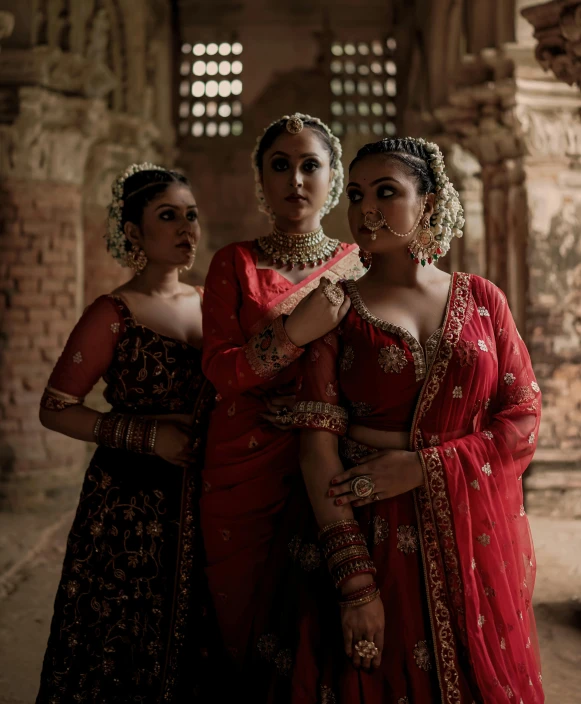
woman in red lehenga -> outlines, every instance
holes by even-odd
[[[263,591],[262,637],[257,642],[267,664],[260,681],[268,681],[268,702],[300,704],[541,704],[544,700],[531,599],[535,573],[533,547],[523,505],[522,476],[535,450],[540,414],[540,394],[526,348],[517,331],[504,295],[490,281],[468,274],[447,275],[430,264],[448,251],[452,236],[460,236],[464,218],[456,193],[446,175],[438,146],[421,140],[392,139],[365,146],[351,165],[348,192],[350,228],[370,269],[360,280],[342,284],[353,305],[337,329],[311,344],[302,359],[302,382],[293,415],[301,434],[301,464],[316,523],[304,508],[288,518],[286,544],[296,567],[286,570],[283,550],[276,555],[278,575]]]
[[[300,480],[297,433],[289,429],[288,406],[292,406],[298,360],[304,345],[336,327],[350,305],[335,306],[327,297],[329,282],[360,275],[362,270],[355,247],[327,238],[320,225],[321,218],[337,203],[343,181],[340,143],[318,119],[298,114],[274,122],[259,140],[253,158],[261,209],[271,215],[274,225],[272,234],[255,240],[231,244],[214,255],[205,287],[203,371],[217,389],[217,403],[211,418],[203,474],[203,491],[200,503],[202,530],[208,563],[207,574],[223,639],[233,664],[247,673],[248,647],[256,607],[257,587],[264,579],[264,564],[293,483]],[[264,401],[265,391],[276,392],[273,402]],[[240,678],[232,681],[240,694]]]
[[[203,563],[196,537],[196,496],[203,446],[213,391],[201,372],[201,292],[178,281],[178,270],[191,267],[200,233],[196,204],[188,181],[180,174],[147,164],[131,166],[114,184],[107,246],[115,258],[134,269],[135,277],[110,295],[101,296],[88,307],[70,337],[42,398],[40,418],[45,426],[70,437],[99,444],[87,471],[75,519],[70,532],[42,674],[37,704],[111,704],[208,701],[202,683],[198,638],[205,621],[199,609],[204,597]],[[84,405],[84,398],[102,376],[107,383],[105,396],[113,411],[103,414]]]

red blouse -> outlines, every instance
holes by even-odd
[[[295,426],[306,428],[324,428],[340,435],[345,434],[350,423],[385,431],[410,431],[416,403],[441,334],[441,328],[435,331],[427,341],[425,350],[414,336],[405,329],[378,318],[369,312],[362,299],[354,281],[346,281],[344,287],[352,301],[352,307],[339,328],[310,345],[302,365],[302,378],[294,412]]]

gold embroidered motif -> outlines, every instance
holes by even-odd
[[[421,641],[416,644],[413,650],[414,659],[417,665],[421,670],[425,671],[429,671],[432,666],[430,651],[429,652],[427,641]]]
[[[79,351],[77,351],[73,356],[73,362],[76,364],[78,364],[82,363],[83,359],[82,353]]]
[[[376,515],[373,520],[373,544],[378,545],[385,541],[389,535],[389,527],[388,523],[385,519],[380,516]]]
[[[329,687],[325,685],[321,685],[320,690],[320,704],[336,704],[336,699],[335,695]]]
[[[349,346],[346,346],[341,357],[340,364],[341,369],[344,371],[350,370],[353,364],[355,356],[353,347]]]
[[[390,347],[385,347],[380,350],[378,360],[382,370],[386,373],[397,373],[399,374],[408,363],[404,350],[392,344]]]
[[[40,406],[46,410],[61,411],[69,407],[76,405],[82,405],[84,402],[84,398],[73,396],[57,390],[51,387],[46,387],[46,388],[41,399]]]
[[[296,359],[302,354],[302,350],[294,345],[286,334],[282,317],[279,317],[248,341],[245,347],[245,352],[247,360],[254,373],[261,377],[270,379]]]
[[[398,527],[397,532],[397,549],[406,554],[410,554],[418,550],[418,534],[415,526],[407,526],[403,525]]]

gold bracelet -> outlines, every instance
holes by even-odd
[[[99,438],[99,433],[103,420],[104,415],[100,414],[95,423],[93,431],[93,434],[96,440],[97,442]]]
[[[153,421],[150,421],[149,435],[147,449],[147,453],[151,455],[155,455],[155,447],[158,424],[158,422],[155,418]]]
[[[334,554],[328,558],[328,569],[331,571],[346,560],[352,558],[369,558],[370,556],[366,546],[354,546],[341,551]]]
[[[366,545],[365,537],[362,532],[355,533],[351,532],[341,534],[335,537],[330,538],[323,546],[323,553],[326,559],[332,554],[334,550],[346,548],[357,545],[367,546]]]
[[[320,541],[328,532],[329,532],[335,528],[342,526],[352,525],[358,528],[359,524],[357,520],[351,519],[343,519],[334,522],[323,527],[319,532],[318,537]]]
[[[367,596],[351,601],[340,601],[339,603],[341,608],[348,608],[360,606],[365,604],[370,603],[380,596],[380,592],[378,588],[374,592]]]

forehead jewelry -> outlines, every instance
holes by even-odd
[[[291,134],[297,134],[301,132],[304,127],[304,123],[302,119],[297,114],[293,114],[287,121],[286,126],[286,130]]]

